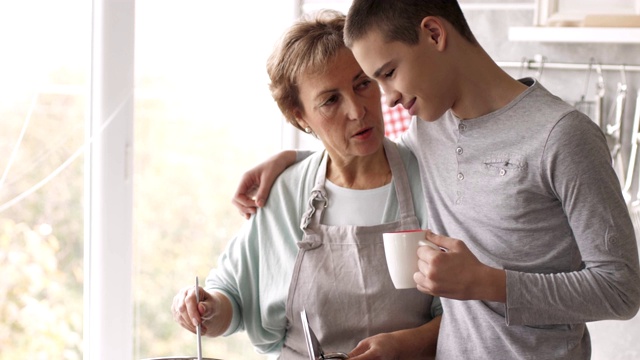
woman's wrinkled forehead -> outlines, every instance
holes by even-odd
[[[331,69],[342,60],[346,59],[340,56],[340,51],[323,59],[323,61],[305,61],[300,63],[297,69],[292,76],[290,80],[295,86],[296,96],[300,97],[301,87],[306,86],[308,90],[310,85],[313,85],[313,88],[317,88],[320,83],[325,84],[331,79],[332,75]],[[319,60],[319,57],[314,57],[314,60]],[[349,50],[345,47],[348,52]]]

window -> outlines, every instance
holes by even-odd
[[[81,359],[83,324],[83,216],[84,188],[83,148],[88,100],[91,18],[90,3],[85,0],[26,0],[18,1],[0,0],[0,43],[2,47],[0,66],[0,211],[0,266],[2,273],[0,280],[0,359],[52,358],[59,359]]]
[[[97,200],[115,196],[126,205],[128,195],[112,191],[110,183],[86,186],[88,149],[106,138],[124,138],[126,130],[109,123],[110,112],[103,127],[87,126],[95,113],[95,91],[90,82],[111,81],[118,73],[91,74],[92,51],[95,61],[130,61],[117,51],[104,51],[98,35],[92,49],[92,32],[102,28],[91,21],[107,19],[105,34],[133,44],[133,33],[118,26],[119,17],[101,14],[105,7],[131,15],[134,1],[80,0],[0,0],[0,43],[4,49],[0,69],[0,152],[0,263],[4,275],[0,281],[0,359],[33,358],[79,359],[102,352],[101,336],[110,331],[133,335],[134,358],[176,355],[195,355],[195,336],[181,329],[169,316],[170,299],[180,287],[192,284],[195,274],[204,280],[210,268],[215,266],[217,255],[244,221],[229,202],[242,172],[281,147],[284,122],[268,91],[265,60],[277,38],[294,17],[294,1],[275,3],[252,0],[248,2],[192,0],[136,0],[136,49],[134,105],[127,102],[128,94],[98,101],[113,102],[115,110],[132,105],[135,115],[133,240],[134,315],[133,329],[112,326],[111,319],[100,316],[97,332],[91,324],[95,308],[89,306],[89,294],[102,303],[125,299],[117,290],[103,293],[82,287],[95,280],[95,274],[88,274],[88,253],[104,269],[129,273],[126,254],[93,251],[84,246],[85,236],[94,230],[84,230],[87,210],[102,206],[86,200],[96,191],[107,189]],[[203,339],[205,357],[260,359],[242,334],[223,339]],[[104,151],[102,168],[106,174],[130,155]],[[127,243],[129,238],[107,238],[103,240]],[[101,225],[101,218],[89,220],[91,225]],[[118,215],[129,226],[128,213]],[[121,293],[128,293],[128,284],[122,284]]]
[[[134,240],[135,358],[181,355],[196,355],[196,338],[173,321],[169,309],[174,295],[182,287],[193,286],[196,274],[202,284],[210,269],[216,266],[218,255],[245,221],[231,205],[231,198],[243,172],[280,149],[284,121],[269,92],[266,60],[277,40],[294,17],[293,2],[182,0],[136,0],[136,50],[134,192],[133,236]],[[203,338],[203,357],[231,359],[266,359],[254,352],[245,333],[223,338]]]

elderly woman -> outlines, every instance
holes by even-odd
[[[441,311],[438,300],[415,289],[395,290],[385,262],[382,233],[386,232],[420,228],[426,216],[416,160],[409,151],[385,138],[379,85],[366,76],[343,42],[344,15],[326,10],[313,19],[302,20],[291,27],[267,63],[272,94],[286,118],[293,126],[320,139],[325,149],[290,167],[278,178],[271,192],[271,200],[250,219],[220,257],[218,267],[210,272],[204,288],[197,289],[201,303],[196,302],[195,287],[187,287],[177,292],[172,305],[175,320],[187,329],[195,333],[195,325],[201,323],[203,335],[212,336],[229,335],[245,329],[258,352],[280,354],[280,359],[309,359],[299,313],[305,308],[313,330],[325,350],[348,351],[353,359],[398,359],[423,358],[434,354]]]

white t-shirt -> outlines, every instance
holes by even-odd
[[[357,190],[341,187],[326,179],[325,188],[329,200],[327,208],[323,211],[322,223],[326,225],[337,226],[349,225],[366,226],[372,226],[381,224],[386,203],[391,187],[391,183],[378,188],[362,190]]]

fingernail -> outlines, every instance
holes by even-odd
[[[198,326],[198,323],[196,319],[194,318],[192,318],[192,323],[194,326]]]

